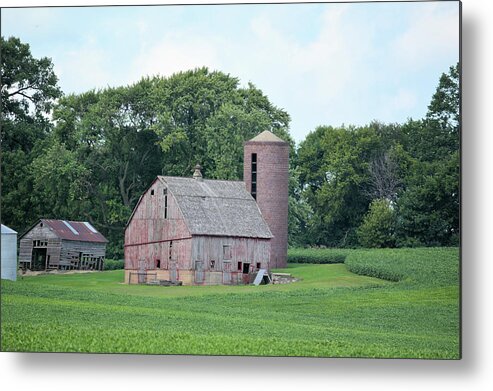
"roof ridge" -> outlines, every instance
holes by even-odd
[[[217,181],[225,182],[240,183],[244,183],[244,181],[242,180],[235,180],[223,179],[218,179],[204,178],[203,177],[202,182],[209,181],[219,182]],[[192,177],[170,176],[164,175],[163,175],[159,175],[156,177],[161,178],[167,178],[180,179],[192,181],[196,181],[197,180]]]

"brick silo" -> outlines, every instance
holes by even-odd
[[[289,164],[289,144],[269,131],[265,131],[244,144],[244,181],[248,190],[256,200],[262,214],[274,236],[271,241],[270,268],[279,268],[287,266],[288,215],[288,186]]]

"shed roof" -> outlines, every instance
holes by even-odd
[[[212,180],[198,180],[191,178],[158,176],[158,178],[166,185],[175,198],[181,210],[188,228],[192,235],[204,235],[269,238],[273,236],[258,207],[257,203],[247,191],[244,182],[238,181]]]
[[[50,219],[40,219],[39,221],[47,225],[60,239],[65,240],[82,241],[87,242],[106,243],[109,241],[89,223],[85,222]],[[23,236],[33,228],[34,226],[22,235]]]

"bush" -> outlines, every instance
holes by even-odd
[[[357,232],[360,244],[364,247],[370,248],[381,247],[395,247],[395,238],[394,234],[395,228],[395,214],[389,201],[384,199],[372,200],[368,213],[365,215],[364,219]]]
[[[322,249],[316,248],[306,249],[297,248],[293,249],[288,249],[288,263],[309,264],[325,264],[344,263],[346,257],[347,251],[339,249]]]
[[[429,286],[436,286],[457,285],[459,282],[459,248],[434,248],[428,247],[426,248],[416,248],[364,250],[357,250],[349,254],[344,262],[348,270],[354,273],[383,279],[393,281],[401,281],[406,280],[415,284],[425,284]]]
[[[104,263],[104,270],[115,270],[124,269],[124,260],[118,260],[106,259]]]

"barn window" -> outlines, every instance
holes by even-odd
[[[43,222],[41,222],[40,225],[40,227],[43,227]]]
[[[164,218],[167,219],[168,215],[168,202],[167,193],[167,189],[163,189],[164,201]]]
[[[156,259],[155,263],[156,265],[156,269],[160,269],[161,266],[160,259]]]
[[[215,260],[211,260],[210,263],[210,269],[214,269],[215,267]]]
[[[154,194],[154,189],[152,189],[151,192],[151,196],[155,195]]]
[[[244,263],[243,266],[242,270],[243,274],[247,274],[249,273],[250,265],[249,263]]]
[[[251,156],[251,195],[252,195],[254,199],[256,199],[257,193],[257,155],[258,154],[254,153]]]
[[[238,262],[238,269],[236,270],[241,271],[242,271],[242,262]]]
[[[259,261],[256,265],[256,268],[259,269],[261,268],[261,264]]]
[[[223,260],[231,260],[232,258],[231,245],[223,245]]]

